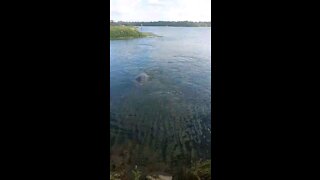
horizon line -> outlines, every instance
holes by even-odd
[[[111,20],[109,21],[118,22],[211,22],[211,20],[209,21],[198,21],[184,20],[178,20],[180,21],[172,20],[160,20],[146,21],[135,21],[137,20],[131,21],[116,20],[109,19]]]

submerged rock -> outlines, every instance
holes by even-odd
[[[142,73],[140,74],[136,77],[136,81],[141,84],[143,84],[149,80],[149,75],[146,74],[146,73]]]

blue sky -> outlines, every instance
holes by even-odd
[[[110,0],[110,14],[111,20],[120,21],[118,20],[125,21],[164,21],[166,20],[171,21],[182,21],[186,20],[191,21],[211,21],[211,0]]]

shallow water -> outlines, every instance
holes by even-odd
[[[184,166],[188,167],[192,161],[211,158],[211,34],[211,28],[197,27],[142,27],[141,31],[151,32],[162,37],[110,41],[110,110],[111,118],[110,125],[111,129],[110,150],[111,162],[113,169],[120,166],[130,168],[137,164],[145,172],[164,172],[175,174]],[[142,83],[136,83],[136,77],[142,73],[146,73],[149,78]]]

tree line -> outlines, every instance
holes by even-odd
[[[135,26],[165,26],[182,27],[211,27],[211,22],[201,22],[183,21],[161,21],[143,22],[128,22],[120,21],[116,22],[111,20],[110,23],[110,25],[118,25]]]

